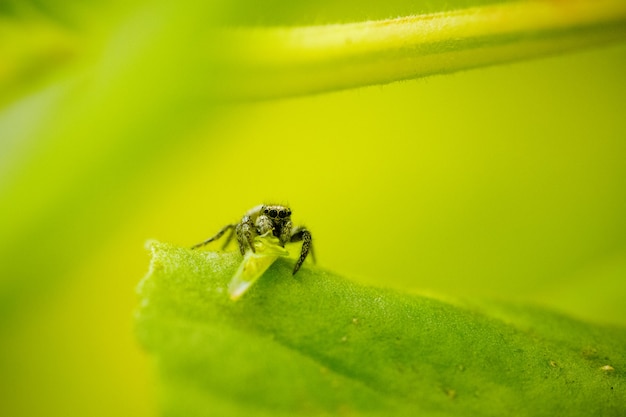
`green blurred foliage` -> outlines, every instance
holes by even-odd
[[[137,302],[132,289],[148,267],[143,245],[147,237],[188,245],[199,242],[261,201],[290,203],[296,221],[312,229],[319,265],[368,284],[465,297],[492,297],[547,305],[588,320],[625,326],[626,213],[626,121],[624,113],[626,50],[625,46],[423,80],[295,99],[221,106],[210,99],[210,28],[217,22],[260,24],[321,23],[393,16],[435,10],[435,2],[347,3],[279,3],[261,12],[257,3],[182,2],[175,5],[164,3],[5,2],[2,6],[0,47],[18,68],[0,82],[0,415],[154,415],[153,392],[146,360],[132,336],[131,313]],[[57,33],[64,59],[39,60],[40,42],[30,42],[30,33]]]

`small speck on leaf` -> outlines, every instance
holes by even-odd
[[[598,357],[598,350],[592,347],[587,347],[583,349],[582,354],[582,355],[585,359],[590,360],[597,359]]]
[[[600,368],[603,372],[607,373],[611,373],[615,371],[614,367],[613,367],[610,365],[605,365]]]

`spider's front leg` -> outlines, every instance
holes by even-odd
[[[254,242],[254,237],[256,233],[254,224],[251,218],[245,215],[242,220],[236,227],[236,233],[240,251],[242,255],[245,255],[246,249],[246,245],[255,253]]]
[[[290,242],[292,238],[292,223],[290,220],[286,220],[281,226],[277,236],[279,239],[281,246],[285,247],[285,244]]]
[[[307,256],[310,251],[313,257],[312,244],[312,237],[310,232],[306,228],[302,227],[296,227],[292,232],[290,240],[291,242],[295,242],[302,241],[302,247],[300,256],[297,261],[294,267],[293,274],[294,276],[300,268]]]
[[[271,218],[265,215],[259,215],[256,221],[256,230],[259,235],[263,235],[269,232],[273,232],[274,230],[274,223]]]

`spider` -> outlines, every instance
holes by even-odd
[[[293,276],[297,273],[309,253],[313,256],[311,233],[306,228],[301,226],[293,227],[290,216],[291,212],[290,208],[282,205],[259,205],[249,210],[243,217],[239,223],[226,225],[215,235],[204,241],[193,246],[191,249],[199,248],[222,237],[228,231],[230,231],[222,248],[225,249],[232,239],[234,233],[236,233],[239,249],[242,255],[249,249],[255,252],[253,241],[255,236],[259,236],[271,232],[275,237],[279,239],[280,245],[284,247],[285,243],[303,241],[300,255],[293,269]]]

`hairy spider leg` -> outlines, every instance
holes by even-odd
[[[286,220],[282,225],[278,237],[280,242],[283,247],[287,243],[291,241],[292,234],[292,230],[293,226],[291,221],[290,220]]]
[[[273,232],[274,230],[274,223],[271,218],[267,216],[262,214],[257,217],[255,225],[256,229],[256,231],[259,235],[263,235],[267,233],[268,232]]]
[[[236,227],[236,235],[239,249],[242,256],[245,254],[245,249],[242,225],[240,222]]]
[[[227,230],[235,228],[237,226],[234,224],[229,224],[225,226],[217,233],[217,234],[206,240],[191,247],[191,249],[196,249],[200,247],[204,246],[220,238]],[[229,241],[232,237],[232,231],[227,240],[227,244]]]
[[[224,251],[232,240],[233,237],[235,233],[236,227],[231,227],[229,233],[226,238],[224,243],[222,246],[221,250]],[[236,225],[232,225],[230,226],[234,226]]]
[[[296,227],[293,231],[291,236],[290,241],[293,242],[303,241],[302,246],[301,253],[299,258],[294,266],[293,275],[298,271],[306,258],[310,250],[312,253],[312,244],[311,246],[312,239],[311,234],[306,228],[302,227]]]
[[[246,243],[247,243],[249,248],[255,253],[254,242],[254,236],[256,233],[254,224],[250,216],[245,215],[242,221],[237,227],[237,235],[240,251],[242,255],[245,255]]]
[[[313,263],[316,263],[316,259],[314,251],[314,246],[312,245],[312,241],[310,232],[304,227],[303,226],[299,226],[295,228],[294,227],[290,242],[297,242],[301,240],[303,240],[303,238],[299,237],[301,238],[296,237],[297,234],[302,234],[302,232],[307,233],[309,236],[309,242],[308,253],[311,256]]]

